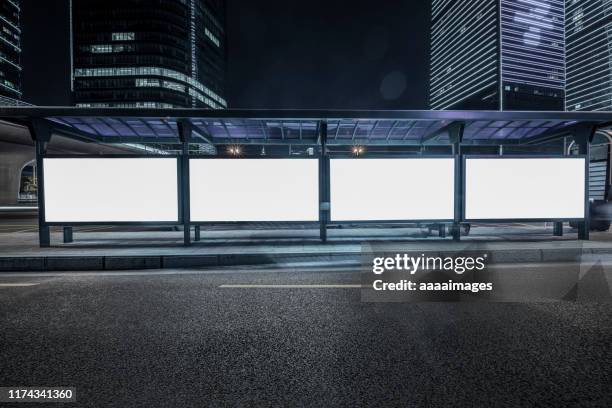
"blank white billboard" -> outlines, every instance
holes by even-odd
[[[427,158],[405,159],[332,159],[330,164],[331,180],[331,221],[362,221],[425,220],[452,220],[454,216],[454,158]]]
[[[465,213],[466,219],[482,220],[493,219],[559,219],[584,218],[585,210],[585,158],[474,158],[467,159],[465,172],[466,178],[466,203]]]
[[[43,164],[45,181],[44,185],[45,213],[47,222],[178,222],[177,158],[45,158]]]
[[[191,221],[198,222],[319,221],[318,161],[313,159],[190,159],[190,185]]]

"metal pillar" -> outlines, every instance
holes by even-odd
[[[438,224],[438,236],[441,238],[445,238],[446,236],[446,225],[444,224]]]
[[[197,243],[198,242],[201,240],[201,227],[198,225],[197,224],[194,228],[194,239]]]
[[[40,247],[50,247],[50,229],[46,222],[45,207],[45,188],[44,173],[43,158],[47,151],[48,144],[51,139],[51,131],[49,126],[44,120],[38,119],[34,119],[29,123],[29,128],[31,137],[35,143],[36,163],[37,190],[39,242]]]
[[[330,161],[327,150],[327,122],[322,120],[319,124],[319,140],[320,144],[319,167],[319,212],[320,234],[320,238],[323,243],[327,242],[327,228],[330,218]]]
[[[453,240],[456,241],[460,241],[461,229],[461,222],[463,218],[463,200],[464,196],[463,185],[463,157],[461,151],[461,144],[465,127],[464,123],[456,122],[449,129],[449,137],[452,144],[453,151],[453,155],[455,159],[454,200],[454,221],[451,228]]]
[[[73,228],[71,227],[64,227],[63,230],[63,242],[66,243],[72,243],[73,241]]]
[[[183,225],[184,237],[184,245],[187,246],[191,245],[190,216],[190,186],[189,177],[190,173],[189,166],[189,144],[192,134],[192,124],[187,120],[179,120],[177,123],[180,141],[182,144],[182,154],[180,158],[180,202]]]
[[[554,222],[553,225],[553,236],[557,236],[561,237],[564,233],[563,228],[563,222]],[[563,137],[563,150],[562,154],[564,157],[569,155],[568,154],[567,148],[568,144],[567,141],[567,137]]]
[[[578,239],[583,240],[589,240],[590,236],[590,201],[589,197],[590,167],[590,145],[597,129],[596,125],[589,124],[585,124],[575,129],[572,135],[575,143],[578,147],[579,155],[585,156],[585,195],[584,199],[585,201],[584,208],[585,206],[584,222],[580,223],[578,229]]]

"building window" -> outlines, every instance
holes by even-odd
[[[163,81],[163,87],[169,89],[184,93],[185,91],[185,86],[174,82],[168,81]]]
[[[140,78],[136,80],[136,86],[139,87],[159,87],[160,85],[160,81],[156,79]]]
[[[102,77],[125,76],[160,76],[184,82],[195,89],[189,88],[189,94],[204,102],[214,108],[220,108],[228,106],[226,101],[211,90],[195,79],[177,71],[158,67],[107,67],[103,68],[77,68],[74,72],[74,77]]]
[[[111,53],[112,51],[112,45],[108,44],[103,44],[101,45],[91,45],[90,48],[90,52],[93,53]]]
[[[134,51],[134,47],[133,44],[99,44],[95,45],[92,45],[88,47],[84,47],[85,50],[95,54],[104,53],[118,53],[128,51]]]
[[[218,38],[211,32],[206,28],[205,29],[205,35],[218,47],[220,46],[220,42]]]
[[[119,33],[112,33],[112,41],[131,41],[135,40],[135,33],[133,32],[121,32]]]

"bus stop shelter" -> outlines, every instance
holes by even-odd
[[[555,234],[562,234],[561,223],[569,220],[578,224],[578,239],[589,239],[589,178],[590,144],[597,132],[612,126],[612,113],[593,112],[382,111],[138,109],[13,107],[0,109],[0,119],[28,127],[36,147],[40,246],[50,246],[49,226],[116,225],[183,225],[185,245],[192,243],[192,226],[198,239],[200,228],[212,223],[287,222],[307,222],[319,225],[321,241],[326,242],[328,226],[337,224],[400,223],[436,223],[449,226],[454,240],[459,240],[461,223],[555,221]],[[90,143],[140,146],[142,153],[123,155],[48,155],[47,145],[57,135]],[[78,201],[65,196],[71,192],[83,199]]]

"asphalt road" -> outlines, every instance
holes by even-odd
[[[361,303],[358,276],[351,268],[328,270],[272,270],[254,268],[247,270],[137,272],[54,276],[28,275],[0,276],[0,386],[76,386],[78,407],[144,407],[271,406],[356,407],[360,406],[451,407],[612,407],[612,304],[594,303]],[[222,285],[295,285],[290,288],[229,288]],[[333,285],[307,288],[299,285]]]

